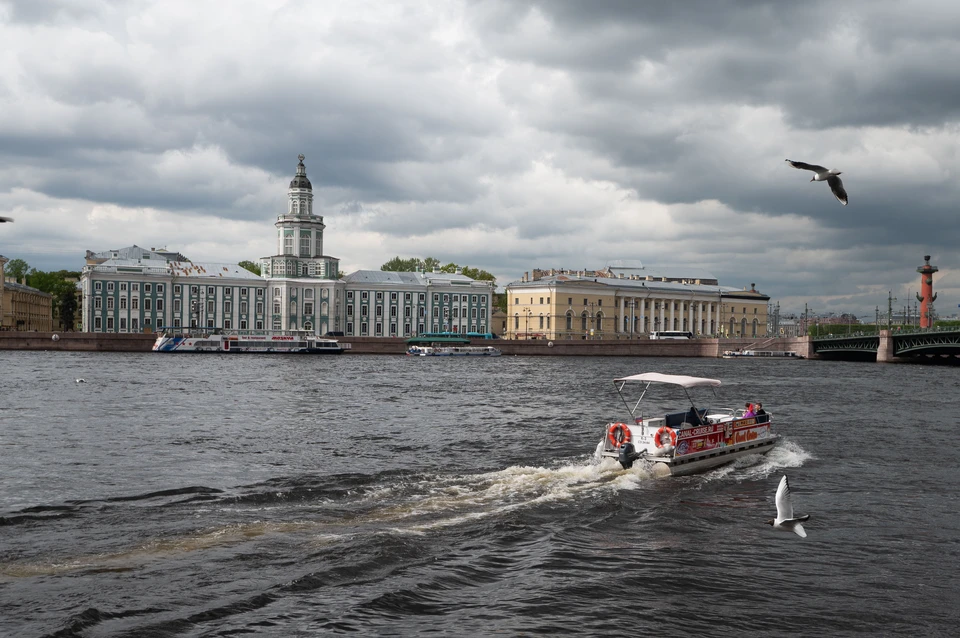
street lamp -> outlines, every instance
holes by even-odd
[[[530,338],[529,327],[529,323],[530,319],[533,314],[532,310],[529,308],[526,309],[525,322],[526,326],[525,335],[525,339],[529,340]]]

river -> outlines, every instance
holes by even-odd
[[[958,422],[960,368],[837,362],[650,358],[516,357],[473,359],[346,355],[338,357],[0,352],[0,636],[151,636],[479,635],[947,635],[954,632],[960,545]],[[629,471],[597,465],[592,455],[605,423],[625,418],[611,379],[645,370],[721,378],[723,405],[762,400],[783,440],[772,453],[692,477],[653,479],[641,463]],[[796,512],[810,514],[805,540],[763,524],[775,514],[774,494],[781,475],[789,475]]]

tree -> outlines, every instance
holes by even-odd
[[[238,265],[247,270],[259,276],[261,275],[261,269],[260,265],[251,261],[247,260],[243,260],[238,263]]]
[[[58,295],[57,299],[60,309],[60,316],[62,324],[66,330],[73,330],[76,315],[77,305],[74,287],[71,285],[62,288]]]
[[[29,274],[30,269],[29,265],[23,259],[12,259],[5,265],[5,275],[13,277],[18,281]]]
[[[495,286],[496,278],[487,271],[466,266],[461,268],[458,264],[451,262],[440,267],[440,261],[432,257],[428,257],[424,259],[413,258],[405,259],[398,256],[381,265],[381,271],[404,272],[413,272],[418,270],[422,272],[431,272],[437,268],[442,272],[452,274],[460,269],[462,274],[476,280],[491,281]]]

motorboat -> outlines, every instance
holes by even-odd
[[[770,358],[783,359],[803,359],[804,357],[795,351],[761,350],[728,350],[723,352],[722,358],[727,359],[746,357]]]
[[[470,345],[472,340],[460,336],[427,334],[422,336],[407,339],[406,355],[423,357],[432,356],[452,356],[461,357],[465,356],[474,357],[480,356],[484,357],[499,356],[503,353],[497,347],[489,346]]]
[[[218,329],[197,329],[163,328],[159,334],[152,348],[153,352],[230,353],[282,354],[340,354],[351,347],[350,343],[340,343],[335,339],[319,337],[308,331],[225,331]]]
[[[691,390],[713,389],[714,400],[721,381],[714,379],[649,372],[615,379],[614,383],[621,400],[629,414],[629,419],[606,424],[595,454],[598,460],[614,459],[626,470],[639,461],[650,464],[653,472],[657,476],[693,474],[714,468],[748,455],[761,455],[770,452],[780,438],[771,431],[771,415],[748,416],[744,409],[717,407],[698,408],[691,394]],[[672,412],[644,410],[644,402],[650,388],[682,390],[689,408],[684,411]]]

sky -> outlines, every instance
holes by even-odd
[[[393,257],[431,257],[492,272],[500,288],[535,268],[594,269],[617,263],[701,271],[737,288],[754,284],[785,312],[853,313],[870,317],[893,296],[895,310],[916,298],[924,254],[933,256],[938,313],[954,314],[960,302],[958,198],[960,126],[960,2],[934,0],[821,2],[569,0],[416,1],[154,0],[0,0],[0,213],[16,220],[0,226],[0,253],[41,270],[81,269],[85,252],[136,246],[176,249],[195,261],[232,262],[272,255],[276,249],[274,221],[286,208],[286,191],[301,152],[326,226],[324,252],[340,259],[341,270],[376,269]],[[789,167],[787,158],[840,169],[850,204],[843,207],[811,173]]]

